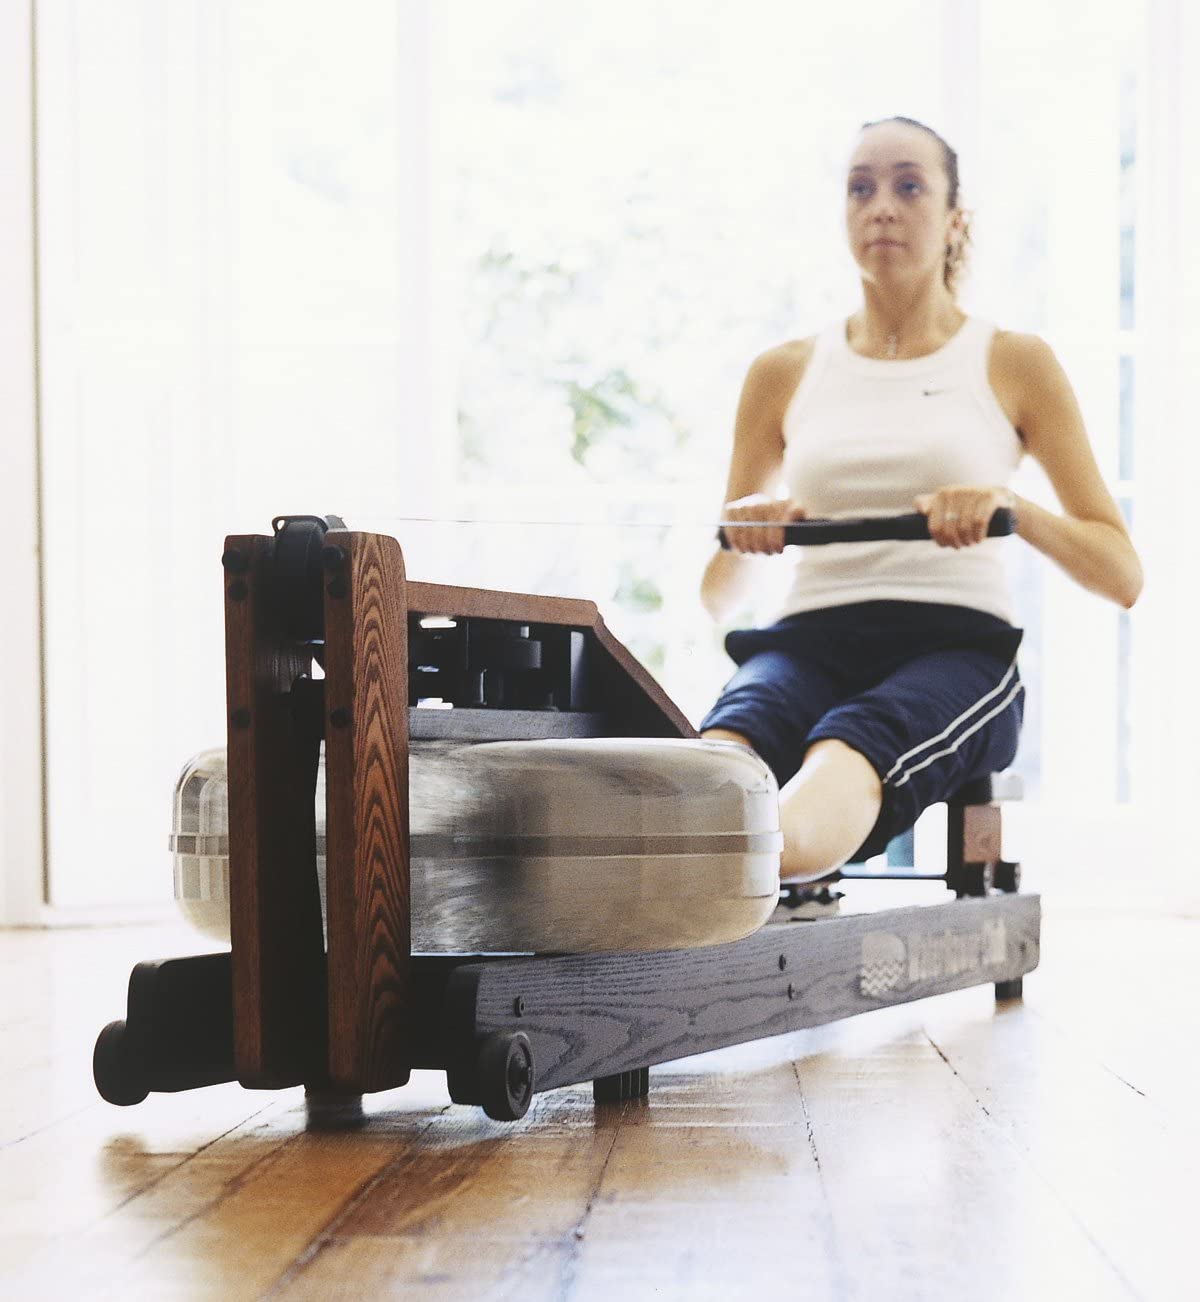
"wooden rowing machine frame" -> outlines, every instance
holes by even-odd
[[[646,1094],[649,1065],[974,985],[994,983],[998,999],[1015,997],[1040,956],[1040,900],[1018,894],[1020,867],[1001,858],[1000,809],[985,778],[949,801],[947,869],[944,874],[892,873],[906,879],[943,880],[954,901],[766,927],[736,944],[670,952],[535,956],[412,954],[410,939],[408,772],[410,740],[487,740],[593,736],[696,737],[696,732],[651,676],[608,631],[594,602],[407,581],[400,545],[390,536],[347,530],[338,517],[277,517],[272,536],[230,536],[222,556],[225,584],[231,940],[229,952],[138,963],[130,977],[127,1018],[103,1029],[93,1058],[97,1087],[113,1103],[235,1079],[250,1089],[307,1086],[312,1120],[346,1121],[361,1115],[361,1095],[404,1085],[413,1069],[444,1069],[452,1099],[508,1121],[523,1116],[534,1093],[591,1079],[598,1102]],[[322,740],[326,759],[326,920],[323,928],[316,870],[315,787]],[[432,697],[454,708],[421,708]]]

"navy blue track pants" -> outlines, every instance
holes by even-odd
[[[742,734],[773,771],[781,787],[797,772],[810,745],[824,738],[838,738],[867,757],[883,782],[883,804],[877,823],[853,858],[860,860],[882,852],[890,839],[911,827],[924,809],[955,794],[966,782],[1005,769],[1015,758],[1023,716],[1024,692],[1016,661],[1023,631],[990,614],[959,606],[893,601],[871,601],[792,615],[767,628],[733,630],[725,640],[726,651],[739,667],[701,723],[700,730],[718,727]]]

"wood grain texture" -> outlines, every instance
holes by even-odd
[[[591,628],[599,617],[597,605],[589,600],[409,581],[406,585],[408,611],[421,615],[474,617],[524,623],[544,623]]]
[[[839,1250],[842,1297],[886,1297],[891,1302],[960,1298],[996,1300],[1078,1298],[1108,1302],[1137,1297],[1106,1261],[1102,1250],[1017,1147],[1002,1135],[919,1024],[902,1024],[897,1013],[897,1031],[867,1059],[852,1062],[841,1055],[828,1027],[814,1033],[811,1051],[794,1065],[821,1175],[824,1208]],[[956,1027],[948,1042],[973,1024],[983,1024],[993,1036],[1022,1012],[997,1006],[988,1017],[970,991],[923,1005],[923,1020],[945,1018]],[[862,1022],[848,1025],[864,1036],[871,1028]],[[1031,1079],[1023,1092],[1037,1090]]]
[[[588,630],[597,654],[593,671],[599,681],[595,708],[605,713],[609,735],[680,737],[696,738],[696,730],[653,677],[608,630],[595,603],[590,601],[410,582],[407,586],[408,609],[422,614],[477,617],[526,623],[562,624]]]
[[[404,1084],[410,1073],[405,1042],[412,1016],[409,1004],[411,943],[408,808],[408,689],[407,610],[403,559],[396,540],[377,534],[329,531],[327,546],[340,548],[345,557],[341,569],[331,570],[325,597],[328,984],[329,994],[329,1074],[337,1086],[364,1093]]]
[[[648,1100],[596,1110],[586,1086],[536,1096],[525,1122],[506,1127],[448,1102],[440,1077],[420,1071],[403,1091],[370,1096],[364,1132],[306,1135],[300,1090],[268,1096],[233,1085],[150,1099],[135,1109],[113,1109],[94,1097],[87,1069],[96,1028],[119,1012],[130,967],[140,959],[207,948],[182,926],[0,931],[0,1296],[16,1298],[348,1298],[395,1296],[486,1302],[501,1300],[808,1298],[818,1302],[1007,1302],[1061,1298],[1193,1302],[1195,1287],[1192,1212],[1200,1139],[1193,1105],[1200,1083],[1193,994],[1200,982],[1200,921],[1134,915],[1124,901],[1102,916],[1079,917],[1046,908],[1043,960],[1022,1004],[995,1005],[987,988],[966,990],[653,1068]]]
[[[603,654],[599,670],[601,681],[601,697],[612,720],[613,735],[696,738],[699,734],[654,678],[611,633],[598,614],[593,630],[597,645]]]
[[[225,555],[241,559],[224,574],[225,596],[230,852],[231,935],[236,1060],[240,1081],[249,1086],[271,1088],[298,1083],[322,1065],[324,1026],[324,962],[312,803],[296,793],[315,789],[317,745],[297,737],[285,696],[295,679],[311,669],[311,654],[287,645],[271,607],[272,539],[256,536],[227,537]]]
[[[451,1055],[453,1096],[468,1097],[461,1073],[473,1063],[474,1045],[492,1032],[525,1032],[533,1046],[536,1089],[544,1090],[680,1058],[986,982],[1009,980],[1035,969],[1039,959],[1040,901],[1036,896],[994,895],[942,904],[801,923],[775,924],[735,944],[654,954],[572,956],[495,962],[456,969],[446,989],[447,1033],[459,1036]]]
[[[947,861],[949,865],[960,866],[965,863],[991,863],[1001,858],[1002,829],[1001,824],[1002,811],[998,802],[977,805],[947,805]]]
[[[1073,1209],[1075,1218],[1095,1245],[1111,1276],[1142,1296],[1157,1299],[1180,1295],[1189,1287],[1176,1261],[1161,1250],[1164,1238],[1186,1243],[1194,1232],[1195,1200],[1162,1197],[1178,1177],[1180,1144],[1198,1137],[1195,1124],[1184,1130],[1156,1109],[1149,1111],[1144,1095],[1121,1076],[1107,1070],[1078,1042],[1035,1009],[1025,1019],[1003,1018],[983,1027],[934,1013],[926,1029],[931,1043],[955,1074],[974,1106],[983,1109],[1057,1202]],[[1143,1196],[1154,1202],[1157,1232],[1148,1236],[1129,1211],[1134,1192],[1119,1187],[1135,1171]],[[1057,1082],[1054,1090],[1037,1089],[1037,1080]]]
[[[964,807],[962,811],[963,858],[967,862],[993,862],[1001,858],[1001,809],[999,804],[992,804]]]

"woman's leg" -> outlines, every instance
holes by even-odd
[[[867,762],[843,742],[813,748],[808,741],[810,730],[839,702],[840,686],[827,667],[812,659],[769,649],[746,660],[723,690],[720,699],[700,723],[700,734],[706,739],[740,743],[759,755],[773,772],[781,790],[780,816],[784,839],[781,875],[792,880],[817,878],[844,862],[861,844],[875,819],[870,807],[871,789],[863,770]],[[864,818],[867,825],[855,839]]]
[[[784,841],[780,873],[784,880],[805,881],[817,879],[841,867],[863,843],[874,826],[882,805],[882,782],[870,761],[848,744],[836,738],[826,738],[809,746],[800,770],[783,786],[780,795],[780,818]]]
[[[1023,690],[1015,659],[1007,664],[993,655],[969,649],[951,648],[922,655],[902,665],[880,683],[831,709],[809,733],[805,765],[782,792],[782,806],[787,809],[792,792],[812,767],[813,785],[794,806],[806,816],[821,808],[817,769],[811,764],[820,749],[831,744],[842,748],[828,773],[832,782],[846,782],[846,794],[829,808],[844,819],[848,810],[857,809],[863,841],[845,852],[844,860],[859,850],[864,857],[882,852],[892,837],[913,826],[923,809],[952,797],[968,780],[1000,770],[1012,762],[1017,749],[1023,712]],[[827,846],[841,854],[841,843],[831,839]]]
[[[819,681],[806,673],[803,691],[790,691],[785,709],[748,714],[745,733],[736,714],[701,727],[701,736],[740,743],[759,753],[781,779],[780,818],[784,841],[780,875],[788,880],[814,881],[838,868],[857,852],[880,853],[891,836],[913,825],[923,808],[948,798],[969,779],[1004,768],[1016,753],[1023,710],[1022,688],[1015,660],[1007,664],[993,655],[971,650],[949,649],[913,658],[874,687],[836,705],[830,699],[818,718],[804,725],[801,717],[821,696]],[[800,769],[785,768],[750,737],[767,736],[763,721],[785,717],[802,727],[793,757],[804,747]]]
[[[873,766],[860,753],[839,739],[825,739],[809,747],[800,770],[785,784],[780,793],[780,819],[784,842],[780,871],[781,879],[798,881],[815,880],[841,866],[861,846],[876,821],[882,801],[882,784]],[[705,739],[732,741],[754,749],[751,741],[731,729],[713,728],[701,732]]]

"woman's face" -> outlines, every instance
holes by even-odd
[[[900,123],[885,123],[863,130],[849,162],[846,183],[846,215],[848,243],[864,279],[882,283],[911,280],[932,273],[941,279],[947,245],[956,242],[959,213],[947,208],[948,183],[939,142],[925,131]]]

